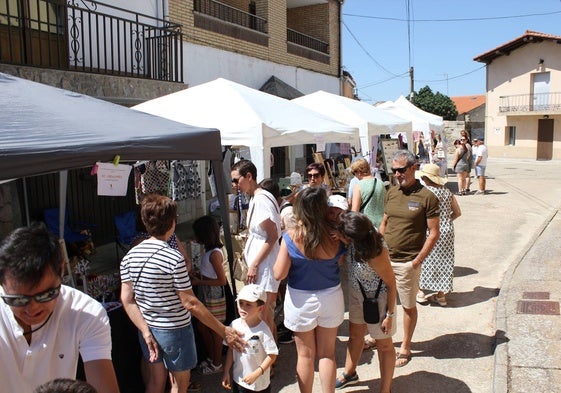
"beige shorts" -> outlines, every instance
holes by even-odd
[[[408,309],[416,307],[416,296],[419,290],[419,282],[421,271],[421,265],[417,268],[413,268],[411,260],[408,262],[390,262],[395,275],[397,287],[397,292],[402,306]]]
[[[376,324],[367,324],[367,329],[371,337],[375,339],[384,339],[393,336],[396,332],[396,315],[392,319],[392,326],[389,334],[385,334],[381,329],[381,322],[386,318],[387,306],[387,292],[381,292],[378,297],[378,305],[380,317],[380,322]],[[348,304],[349,310],[349,321],[356,324],[364,324],[363,307],[362,309],[363,299],[362,293],[351,284],[349,286]]]

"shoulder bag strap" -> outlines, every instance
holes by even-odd
[[[374,178],[374,182],[373,186],[372,191],[369,195],[367,199],[362,203],[360,207],[360,211],[362,211],[370,201],[373,196],[374,195],[377,181],[377,178]]]
[[[141,268],[135,281],[134,280],[133,291],[136,286],[139,280],[144,267],[148,261],[150,259],[157,253],[161,250],[165,248],[167,246],[162,246],[151,254],[144,262]]]
[[[375,293],[374,299],[377,299],[379,295],[380,289],[381,291],[381,286],[383,282],[381,278],[380,277],[379,283],[377,289]],[[357,279],[360,289],[364,299],[367,299],[367,296],[365,291],[360,281],[360,280]]]

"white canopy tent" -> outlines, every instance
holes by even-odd
[[[388,101],[378,105],[377,108],[384,110],[402,117],[410,119],[412,122],[412,131],[422,132],[424,137],[425,141],[431,141],[433,137],[437,134],[441,136],[444,145],[445,145],[444,126],[444,122],[442,117],[425,111],[417,107],[407,100],[404,96],[400,96],[395,102]],[[432,147],[432,143],[429,143],[429,154],[430,162],[433,162]],[[413,139],[411,139],[411,146],[413,146]]]
[[[366,103],[323,91],[319,91],[292,100],[292,102],[331,117],[345,124],[359,128],[360,142],[363,154],[372,151],[371,138],[373,135],[388,134],[399,132],[405,132],[410,139],[411,135],[411,121],[375,107]]]
[[[156,115],[179,122],[196,126],[218,128],[221,133],[222,145],[249,146],[251,158],[257,168],[258,174],[266,178],[270,176],[269,160],[271,147],[333,142],[348,143],[358,143],[358,131],[356,127],[340,123],[328,117],[284,99],[220,78],[213,81],[199,85],[136,105],[133,109]]]

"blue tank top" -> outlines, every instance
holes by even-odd
[[[307,258],[302,254],[288,234],[284,234],[283,237],[285,241],[291,261],[291,265],[288,276],[288,285],[292,288],[302,290],[320,290],[334,287],[340,284],[339,266],[338,261],[340,257],[346,250],[344,244],[341,243],[340,247],[336,255],[330,259],[321,259],[315,260]]]

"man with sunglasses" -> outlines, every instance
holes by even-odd
[[[62,273],[63,263],[57,240],[42,224],[34,224],[29,227],[18,228],[9,235],[0,246],[0,340],[2,351],[2,366],[0,370],[1,391],[30,393],[41,384],[57,378],[75,379],[79,354],[82,358],[87,381],[100,393],[110,393],[119,392],[117,381],[111,358],[111,335],[108,317],[102,305],[84,293],[62,284]]]
[[[404,313],[403,318],[403,324],[404,332],[401,347],[397,354],[395,367],[402,367],[409,363],[411,356],[411,343],[417,320],[416,297],[419,287],[419,281],[422,262],[428,255],[439,238],[439,222],[440,206],[438,198],[415,178],[415,173],[417,165],[416,158],[409,150],[398,150],[392,158],[392,171],[397,185],[390,188],[386,195],[385,212],[380,225],[379,232],[383,235],[389,250],[391,263],[396,279],[398,293]]]

